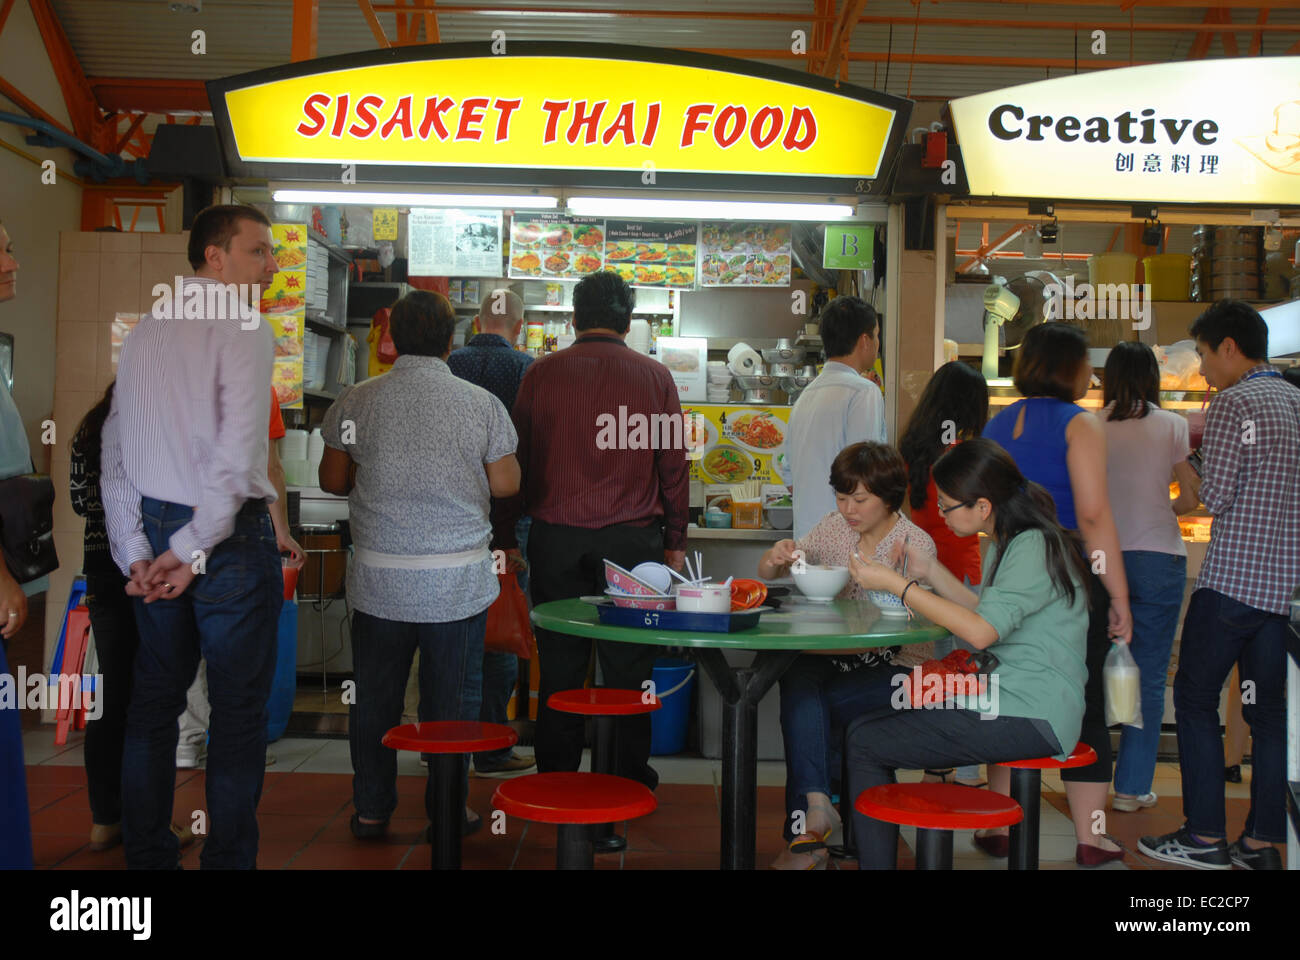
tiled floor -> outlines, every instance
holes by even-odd
[[[423,841],[425,771],[415,754],[398,754],[398,803],[387,842],[361,843],[351,838],[351,765],[346,740],[285,738],[271,745],[267,753],[276,761],[268,767],[259,813],[261,836],[258,864],[263,869],[423,869],[429,866],[430,849]],[[651,760],[661,777],[656,812],[624,825],[629,844],[624,854],[597,856],[597,869],[717,869],[719,856],[719,763],[696,758],[662,757]],[[44,868],[123,869],[122,847],[102,853],[91,853],[86,845],[90,826],[80,734],[73,734],[66,746],[54,748],[52,727],[25,732],[24,739],[36,863]],[[490,818],[484,828],[464,842],[463,862],[470,869],[553,869],[556,843],[556,828],[510,819],[503,834],[492,833]],[[1181,824],[1180,782],[1176,765],[1159,764],[1154,789],[1161,797],[1156,807],[1138,814],[1108,813],[1108,830],[1133,852],[1139,835],[1168,832]],[[1074,869],[1074,836],[1059,776],[1044,774],[1040,845],[1043,869]],[[784,766],[778,762],[759,763],[757,864],[765,868],[782,849]],[[204,808],[204,771],[177,771],[175,817],[178,823]],[[1006,865],[974,848],[968,831],[957,833],[954,844],[955,869],[1004,869]],[[1239,834],[1248,810],[1249,783],[1228,786],[1228,825],[1231,836]],[[470,806],[484,817],[491,817],[490,797],[498,781],[470,777]],[[1123,861],[1100,869],[1162,869],[1167,867],[1130,852]],[[903,828],[898,866],[912,869],[913,830]],[[184,852],[185,867],[198,867],[198,844]],[[856,869],[854,862],[832,860],[832,869]],[[919,773],[899,775],[904,780],[918,778]]]

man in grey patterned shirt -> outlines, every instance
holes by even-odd
[[[389,372],[345,390],[327,412],[321,427],[326,446],[319,473],[321,489],[347,497],[355,552],[348,571],[347,598],[353,612],[352,641],[357,700],[349,710],[349,738],[355,774],[353,832],[359,839],[382,836],[396,805],[396,753],[380,743],[385,732],[400,723],[406,682],[418,646],[422,720],[479,720],[485,613],[499,591],[490,551],[489,499],[517,494],[521,473],[514,455],[517,437],[506,409],[489,391],[456,377],[446,364],[456,317],[445,296],[416,290],[393,306],[389,328],[399,357]],[[432,818],[431,791],[425,797]]]

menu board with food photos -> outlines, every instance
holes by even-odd
[[[307,229],[305,224],[277,224],[272,225],[273,255],[280,269],[274,276],[271,284],[261,292],[260,311],[263,319],[271,324],[274,341],[273,385],[281,407],[300,408],[303,402],[303,366],[307,271]]]
[[[628,283],[637,286],[695,289],[696,283],[699,224],[693,223],[606,221],[605,259],[609,269],[619,274]]]
[[[701,224],[701,285],[705,287],[724,287],[754,285],[773,286],[789,286],[792,277],[791,226],[785,223],[741,223],[718,222]]]
[[[543,278],[555,280],[578,280],[604,269],[605,226],[603,221],[581,220],[558,215],[538,215],[530,217],[517,217],[511,223],[509,278]]]
[[[683,404],[683,412],[690,427],[684,439],[690,458],[690,478],[709,484],[733,484],[751,480],[788,485],[793,481],[786,450],[786,438],[790,406]]]

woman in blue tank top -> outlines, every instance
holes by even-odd
[[[1104,720],[1102,667],[1112,639],[1130,642],[1132,625],[1123,557],[1108,497],[1105,433],[1098,417],[1074,403],[1086,394],[1092,373],[1084,331],[1063,323],[1047,323],[1029,329],[1015,362],[1014,384],[1023,397],[988,422],[983,435],[1005,448],[1027,479],[1044,486],[1055,500],[1059,525],[1080,534],[1092,570],[1084,717],[1080,740],[1095,749],[1099,758],[1091,766],[1061,771],[1077,836],[1076,863],[1092,867],[1122,857],[1122,851],[1105,837],[1093,834],[1094,813],[1106,807],[1112,764],[1110,738]],[[1002,855],[1007,843],[998,832],[976,837],[977,845],[995,855]],[[1009,773],[1006,768],[990,767],[990,788],[1009,794]]]

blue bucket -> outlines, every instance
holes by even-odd
[[[651,714],[652,732],[650,751],[651,755],[680,754],[685,748],[687,730],[695,681],[695,664],[691,661],[659,657],[655,662],[652,675],[656,696],[661,700],[661,707]]]

